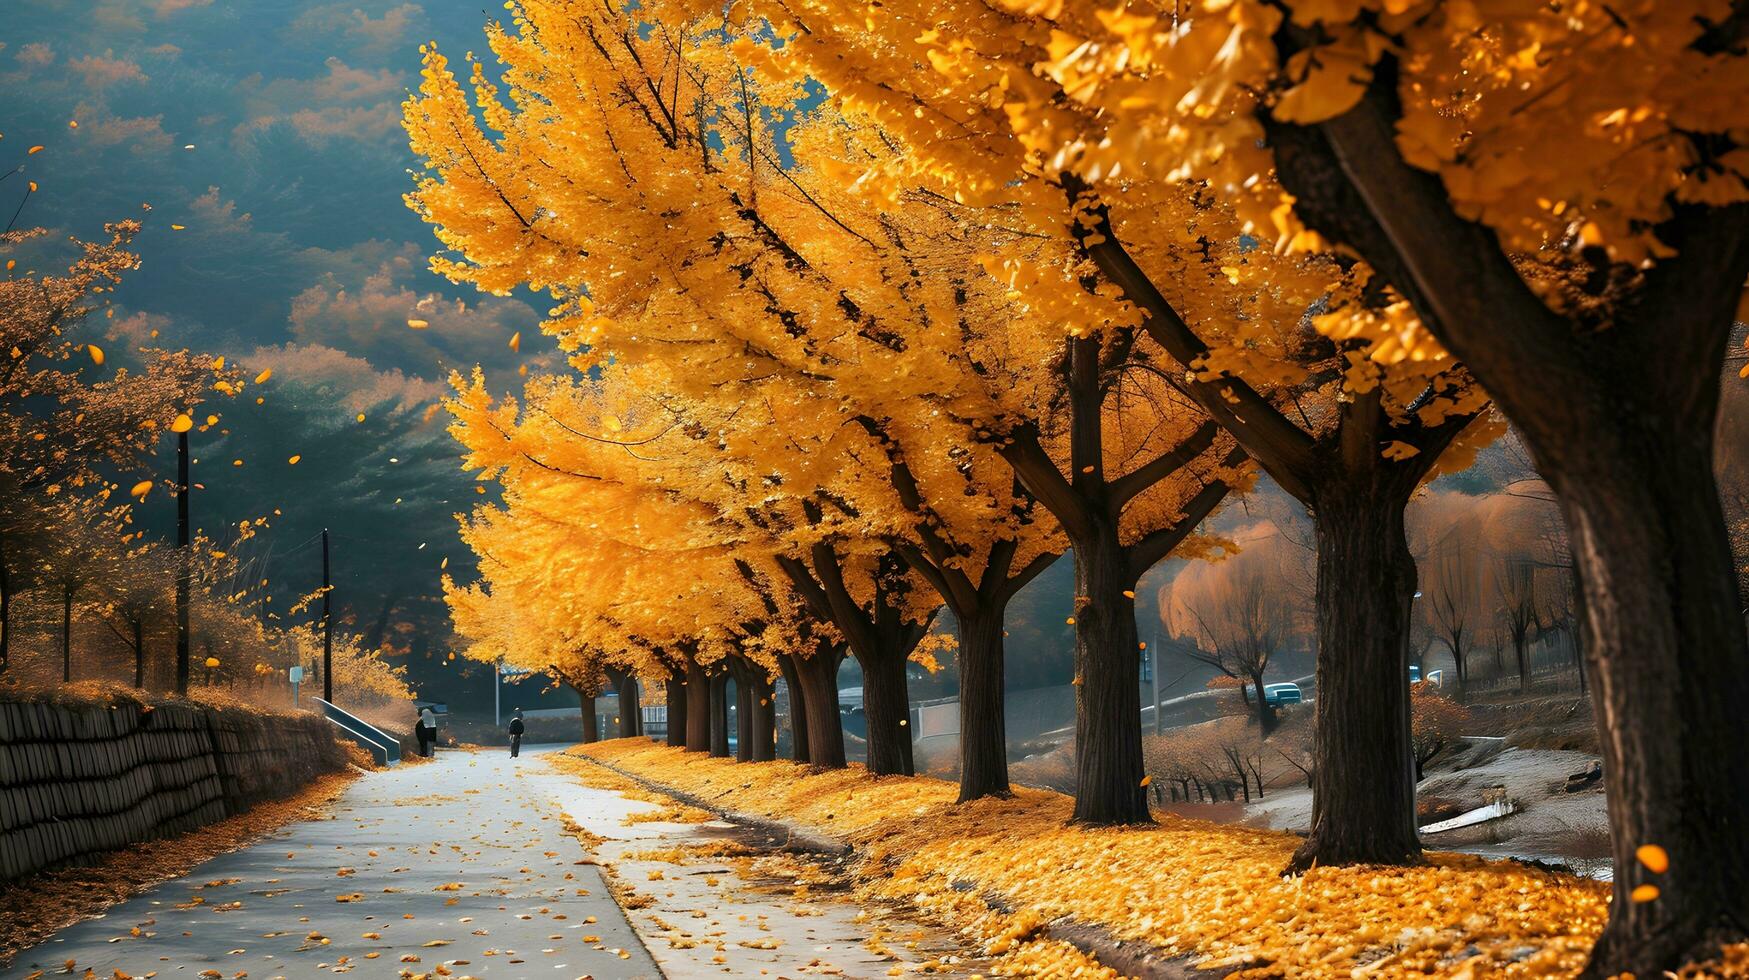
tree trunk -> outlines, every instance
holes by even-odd
[[[1317,488],[1314,522],[1317,545],[1317,613],[1320,650],[1316,668],[1314,808],[1312,831],[1291,860],[1289,872],[1301,872],[1314,865],[1418,863],[1421,851],[1415,825],[1414,792],[1415,783],[1407,671],[1410,612],[1417,572],[1406,541],[1403,511],[1414,484],[1408,480],[1352,473],[1332,478]]]
[[[1529,687],[1528,644],[1528,637],[1516,633],[1513,637],[1514,652],[1519,676],[1519,693],[1527,692]]]
[[[1007,769],[1005,718],[1003,608],[997,607],[958,615],[959,635],[958,666],[960,689],[960,803],[987,796],[1006,797],[1011,795]]]
[[[619,735],[623,738],[642,736],[642,725],[639,680],[635,673],[628,672],[618,686],[620,716],[621,718]]]
[[[734,754],[738,762],[752,762],[752,745],[754,717],[753,706],[754,698],[750,676],[752,671],[744,665],[737,665],[732,674],[735,690],[736,722],[736,744]]]
[[[687,751],[708,752],[710,748],[711,715],[710,680],[705,669],[689,656],[686,663],[686,709],[684,746]]]
[[[1273,733],[1276,726],[1276,713],[1274,707],[1269,704],[1264,694],[1263,672],[1259,671],[1251,675],[1251,681],[1257,693],[1255,712],[1258,722],[1261,737],[1266,738]]]
[[[779,666],[784,679],[789,709],[791,732],[791,760],[800,763],[810,763],[809,719],[806,701],[801,692],[800,672],[793,657],[787,654],[778,656]]]
[[[728,740],[727,684],[729,675],[725,667],[719,663],[712,672],[709,681],[709,754],[713,757],[726,758],[731,756]]]
[[[596,697],[581,688],[574,687],[580,699],[582,741],[586,744],[594,743],[600,740],[600,731]]]
[[[880,654],[860,661],[863,671],[863,702],[868,731],[868,771],[874,775],[914,775],[913,741],[908,723],[909,705],[906,665],[908,653],[896,653],[891,643],[882,643]]]
[[[687,688],[681,675],[671,673],[665,682],[666,722],[666,744],[671,747],[684,747],[686,743],[687,720],[689,707],[686,692]]]
[[[768,762],[776,759],[776,713],[774,684],[763,670],[755,668],[751,683],[752,699],[750,740],[751,744],[751,762]]]
[[[139,689],[144,689],[144,672],[145,664],[143,640],[143,620],[139,618],[133,618],[130,623],[132,632],[135,667],[134,688]]]
[[[1589,696],[1588,685],[1588,671],[1586,665],[1586,645],[1584,641],[1585,623],[1587,616],[1583,585],[1580,581],[1577,567],[1573,568],[1571,583],[1573,597],[1573,627],[1571,634],[1576,669],[1578,673],[1579,689],[1582,696]]]
[[[1141,738],[1139,652],[1133,597],[1123,594],[1132,587],[1115,520],[1095,511],[1092,516],[1093,531],[1073,542],[1076,578],[1076,788],[1073,821],[1092,824],[1134,824],[1151,822],[1145,790]]]
[[[71,623],[73,602],[75,591],[74,586],[68,585],[63,588],[62,605],[62,642],[63,664],[63,681],[71,683]]]
[[[818,643],[816,651],[812,656],[799,660],[797,664],[801,693],[807,705],[810,765],[822,769],[838,769],[846,766],[842,724],[838,705],[837,674],[843,655],[843,650]]]
[[[1592,954],[1587,975],[1606,976],[1628,971],[1648,977],[1715,953],[1718,942],[1741,942],[1749,928],[1749,780],[1749,744],[1741,736],[1744,705],[1749,703],[1749,645],[1737,606],[1732,562],[1712,468],[1712,425],[1649,419],[1639,412],[1623,412],[1600,446],[1573,447],[1544,470],[1562,503],[1584,589],[1583,645],[1602,746],[1616,873],[1610,919]],[[1669,870],[1655,875],[1636,860],[1635,850],[1646,843],[1660,845],[1669,855]],[[1656,901],[1634,902],[1630,892],[1646,883],[1660,889]]]

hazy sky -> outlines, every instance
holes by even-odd
[[[479,500],[443,428],[447,416],[430,412],[450,370],[484,363],[500,391],[512,387],[518,363],[541,361],[536,308],[523,298],[490,298],[448,285],[425,269],[436,240],[402,203],[416,165],[399,124],[401,103],[418,78],[418,44],[433,39],[456,53],[484,47],[482,29],[498,5],[372,0],[23,0],[9,4],[0,37],[0,167],[24,162],[39,188],[18,220],[66,236],[98,237],[103,223],[153,208],[137,247],[144,261],[115,296],[116,316],[103,325],[116,352],[144,342],[221,352],[251,373],[272,367],[263,407],[249,398],[225,408],[225,427],[197,439],[197,523],[283,512],[261,545],[281,608],[316,581],[318,552],[306,543],[324,524],[335,529],[336,598],[366,629],[389,607],[389,622],[438,628],[437,565],[448,554],[453,570],[465,564],[451,515]],[[22,181],[0,184],[0,207],[17,207]],[[528,340],[519,356],[505,346],[518,329]],[[409,330],[410,316],[430,321],[428,331]]]

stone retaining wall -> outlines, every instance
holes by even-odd
[[[175,701],[156,704],[29,701],[0,701],[0,881],[13,881],[38,871],[81,863],[131,843],[178,834],[241,812],[260,800],[289,795],[321,774],[341,769],[347,760],[325,720],[312,714],[273,714]]]

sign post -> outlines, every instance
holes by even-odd
[[[291,666],[288,671],[288,677],[293,688],[294,700],[294,708],[298,707],[299,699],[299,686],[303,680],[304,670],[302,666]]]

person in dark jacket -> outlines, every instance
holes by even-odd
[[[519,707],[514,713],[508,727],[510,742],[510,755],[514,758],[519,755],[520,742],[525,731],[525,726],[522,715],[522,711]]]
[[[437,718],[431,706],[427,706],[420,711],[416,731],[420,751],[423,756],[428,758],[432,756],[434,744],[437,736]]]

